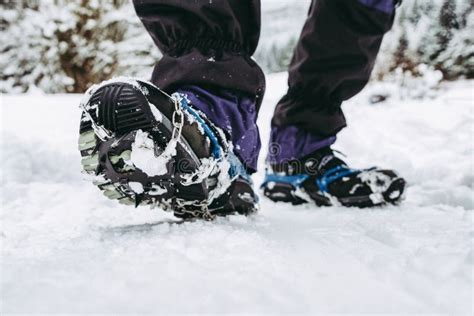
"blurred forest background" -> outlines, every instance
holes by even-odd
[[[47,93],[82,92],[93,83],[121,75],[149,78],[154,64],[158,61],[161,55],[136,16],[131,1],[127,0],[23,0],[4,0],[1,4],[0,67],[2,71],[0,81],[0,91],[4,93],[20,93],[38,89]],[[373,76],[373,80],[390,80],[397,78],[437,77],[436,81],[474,78],[474,13],[474,0],[404,0],[398,11],[393,30],[386,36]],[[310,0],[262,0],[262,37],[255,58],[267,73],[285,71],[291,58],[293,49],[302,27],[309,6]]]

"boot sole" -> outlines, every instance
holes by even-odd
[[[116,139],[138,130],[153,133],[162,144],[166,144],[171,138],[173,126],[171,121],[174,108],[174,103],[170,98],[157,92],[150,92],[154,87],[144,82],[140,82],[143,91],[132,84],[125,82],[115,82],[102,86],[93,92],[86,106],[88,114],[94,121]],[[196,123],[186,122],[176,149],[181,161],[186,160],[186,163],[179,164],[179,175],[185,175],[191,173],[198,169],[201,164],[200,158],[210,157],[210,149],[204,136],[199,133],[199,128]],[[79,144],[79,149],[83,158],[81,162],[86,173],[93,177],[101,173],[101,158],[98,152],[98,148],[103,142],[94,130],[91,121],[87,120],[87,116],[84,112],[81,118]],[[124,189],[123,183],[119,183],[110,179],[99,179],[94,182],[108,198],[118,200],[121,204],[138,205],[137,200],[129,190]],[[202,200],[208,195],[208,189],[205,183],[189,185],[174,196],[186,194],[185,198],[191,200]],[[184,134],[193,136],[194,142],[198,144],[198,153],[192,150]],[[154,100],[153,104],[143,93],[153,93]],[[158,196],[157,199],[165,199],[171,195]],[[153,105],[159,102],[160,109]],[[176,184],[179,179],[173,180]],[[156,107],[152,112],[152,106]]]

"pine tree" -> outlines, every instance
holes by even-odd
[[[414,0],[412,5],[411,8],[411,12],[408,17],[408,21],[413,24],[417,24],[419,21],[422,15],[420,6],[418,2],[418,0]]]
[[[452,36],[454,30],[458,30],[459,28],[459,23],[456,10],[456,1],[452,1],[446,0],[445,1],[441,9],[439,20],[441,26],[446,29],[446,33]]]
[[[413,60],[414,56],[410,51],[407,29],[410,23],[410,16],[407,16],[406,10],[402,9],[399,16],[398,21],[397,20],[400,30],[400,34],[398,38],[398,42],[393,53],[392,58],[392,63],[389,70],[392,71],[399,68],[403,71],[407,71],[414,72],[416,65],[415,61]]]
[[[428,21],[429,21],[428,26],[423,35],[419,43],[418,42],[417,54],[420,58],[421,62],[428,65],[433,65],[433,60],[431,56],[435,55],[439,48],[437,41],[437,35],[440,30],[440,26],[437,19],[429,18]],[[430,17],[435,14],[439,14],[440,7],[438,9],[432,1],[428,1],[422,4],[421,9],[424,17]]]
[[[72,78],[74,82],[72,86],[67,89],[71,92],[83,92],[92,84],[110,78],[116,69],[118,61],[118,52],[113,48],[114,44],[123,41],[126,30],[126,26],[122,21],[112,18],[111,13],[120,9],[123,5],[123,1],[107,1],[81,0],[80,6],[74,6],[70,12],[75,21],[75,25],[69,28],[63,26],[64,21],[59,21],[54,34],[58,43],[68,49],[63,49],[59,50],[59,55],[60,67],[68,77]]]
[[[441,7],[438,19],[439,24],[440,28],[436,35],[438,49],[430,56],[430,60],[436,60],[439,55],[447,48],[454,34],[454,30],[459,29],[459,25],[457,20],[456,9],[456,2],[452,0],[444,0],[443,4]]]
[[[459,3],[462,5],[458,5],[459,11],[458,18],[459,28],[462,29],[466,28],[466,27],[468,23],[469,16],[471,15],[474,10],[474,0],[464,0]]]
[[[134,69],[134,63],[139,63],[141,71],[146,65],[148,76],[152,66],[159,58],[159,54],[134,13],[130,2],[126,0],[80,0],[76,1],[60,0],[44,0],[40,1],[19,1],[9,10],[1,11],[0,16],[11,22],[5,25],[5,31],[0,33],[0,67],[3,71],[0,75],[0,92],[25,92],[33,85],[47,92],[83,92],[88,86],[122,73],[128,73],[129,69]],[[139,42],[144,51],[148,51],[147,58],[134,59],[136,47],[135,41]],[[131,40],[133,44],[119,45]],[[140,30],[140,37],[136,33],[131,30]],[[137,75],[132,71],[129,75]]]
[[[398,45],[393,55],[392,67],[389,69],[392,70],[399,68],[404,71],[408,71],[413,72],[415,68],[415,64],[409,55],[409,45],[407,37],[406,26],[401,26],[402,30],[398,41]]]
[[[474,78],[474,39],[472,35],[474,28],[474,15],[472,3],[461,8],[458,16],[462,16],[459,23],[459,29],[454,32],[448,46],[437,58],[437,66],[443,73],[445,79],[451,80],[463,76],[469,79]]]

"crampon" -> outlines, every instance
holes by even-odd
[[[80,105],[82,112],[80,127],[79,146],[84,172],[91,177],[93,182],[108,198],[116,200],[120,203],[133,206],[146,205],[173,212],[178,218],[211,220],[219,216],[238,214],[248,215],[257,211],[257,196],[253,190],[251,179],[245,167],[234,153],[228,135],[209,121],[203,113],[194,107],[184,95],[175,93],[171,96],[148,81],[125,78],[117,78],[91,87],[86,93]]]

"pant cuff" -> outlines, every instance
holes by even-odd
[[[323,137],[315,135],[294,126],[286,126],[282,127],[272,126],[269,148],[267,159],[267,163],[272,164],[280,164],[286,161],[298,160],[322,148],[332,145],[336,140],[336,136]]]

